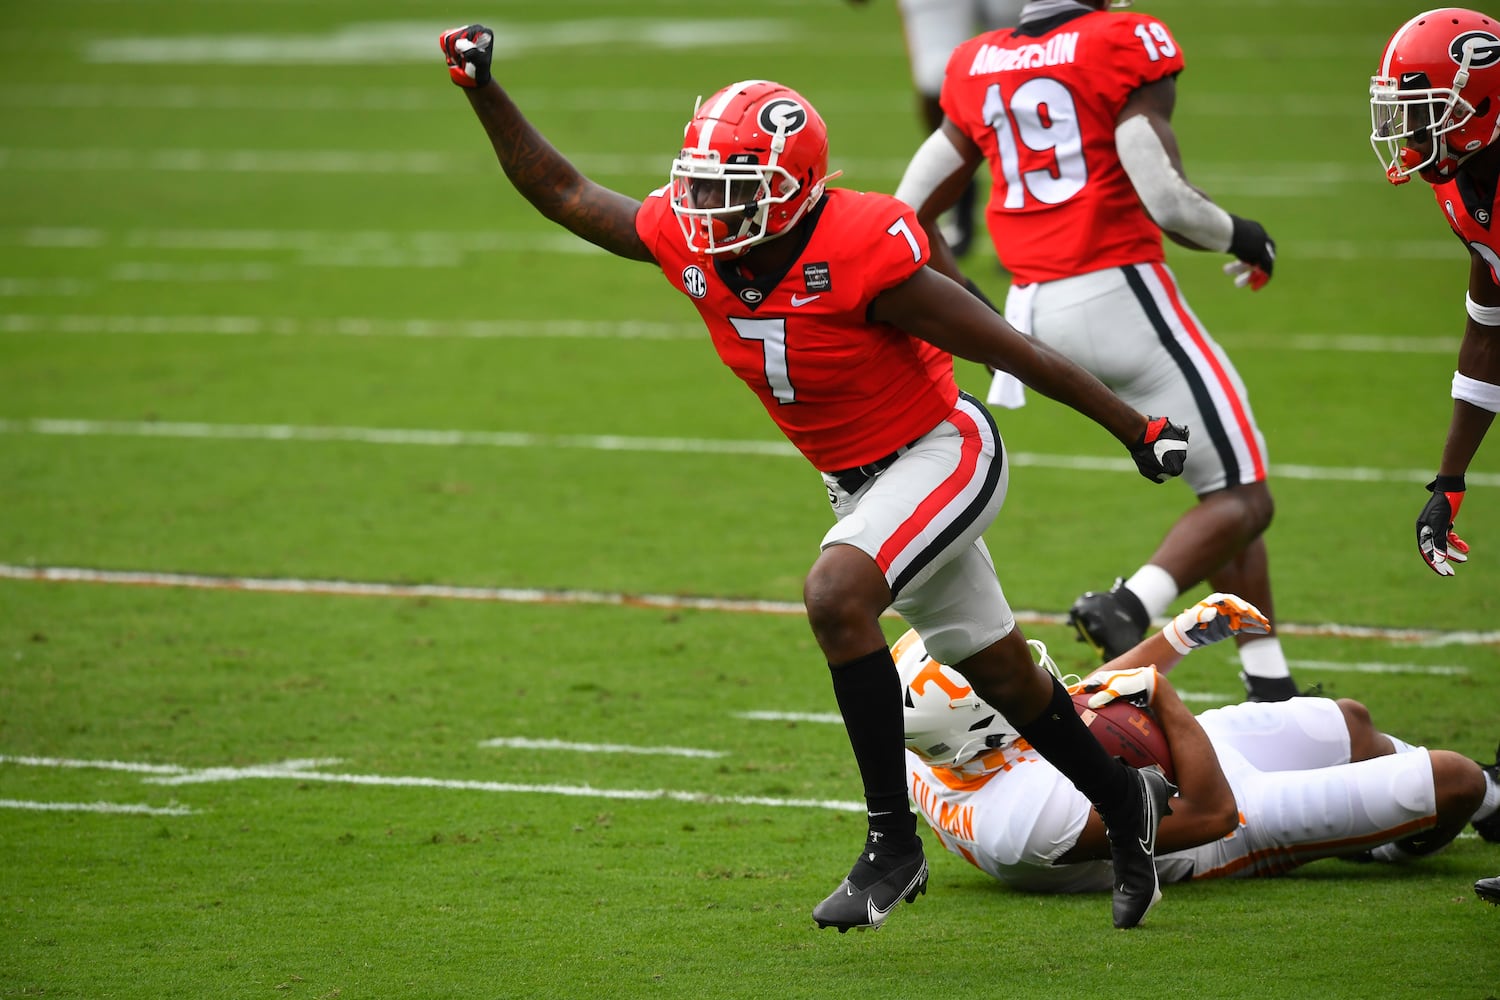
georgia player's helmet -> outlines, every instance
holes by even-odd
[[[1016,729],[1002,714],[979,697],[961,674],[931,657],[916,630],[908,629],[892,647],[902,690],[905,745],[931,766],[958,767],[985,750],[1007,747],[1020,737]],[[1056,677],[1060,672],[1039,640],[1027,640],[1036,661]]]
[[[789,231],[823,195],[827,179],[828,139],[825,124],[811,104],[796,91],[771,81],[755,80],[731,84],[700,103],[685,130],[683,148],[671,166],[670,201],[690,250],[709,254],[736,253]]]
[[[1495,140],[1500,119],[1500,22],[1477,11],[1460,8],[1442,8],[1418,14],[1399,28],[1386,44],[1377,75],[1371,77],[1372,145],[1392,184],[1405,183],[1415,172],[1436,183],[1450,177],[1462,161]]]

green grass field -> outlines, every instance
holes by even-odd
[[[919,139],[894,0],[771,0],[753,5],[607,0],[455,7],[391,0],[71,0],[0,9],[0,880],[0,995],[81,998],[910,998],[946,996],[1480,998],[1500,995],[1500,913],[1473,898],[1473,879],[1500,873],[1500,851],[1470,834],[1425,863],[1398,870],[1324,861],[1282,879],[1174,886],[1140,931],[1113,932],[1106,899],[1015,895],[950,855],[932,854],[932,890],[873,935],[817,932],[808,912],[845,871],[863,831],[857,778],[820,656],[797,609],[802,577],[830,520],[819,479],[791,452],[653,269],[607,258],[540,219],[506,183],[434,44],[442,28],[480,20],[498,30],[496,74],[554,143],[600,181],[640,197],[661,183],[695,98],[742,77],[773,77],[801,89],[828,118],[840,185],[890,191]],[[1260,295],[1233,290],[1214,255],[1171,254],[1195,310],[1235,357],[1269,439],[1279,514],[1268,537],[1285,645],[1300,680],[1366,702],[1385,731],[1488,761],[1500,734],[1500,451],[1481,452],[1462,519],[1474,559],[1446,582],[1422,567],[1410,538],[1446,427],[1467,264],[1422,184],[1390,189],[1369,149],[1366,85],[1385,38],[1417,7],[1347,0],[1141,1],[1171,24],[1188,57],[1176,118],[1190,176],[1234,212],[1261,219],[1280,244],[1277,279]],[[1189,498],[1183,487],[1147,485],[1102,430],[1036,397],[998,419],[1018,468],[990,543],[1011,601],[1068,670],[1089,665],[1061,621],[1072,598],[1136,567]],[[1240,697],[1233,650],[1216,646],[1185,663],[1173,680],[1203,707]],[[1006,286],[986,246],[966,262],[993,297]]]

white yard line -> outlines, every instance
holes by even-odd
[[[133,814],[181,816],[194,814],[194,810],[179,806],[155,807],[146,805],[101,802],[85,803],[52,802],[0,799],[0,809],[59,812],[87,812],[109,814]]]
[[[542,784],[329,772],[315,768],[335,761],[287,761],[263,766],[190,769],[175,765],[145,764],[124,765],[118,761],[97,761],[0,755],[0,763],[41,767],[98,768],[110,770],[133,770],[165,776],[143,778],[149,784],[174,785],[268,779],[276,779],[367,786],[408,787],[501,793],[529,793],[633,801],[665,800],[708,805],[747,805],[863,812],[866,806],[861,802],[815,799],[797,799],[756,796],[730,796],[699,792],[664,789],[610,789],[584,785]],[[139,812],[149,807],[101,805],[100,811]],[[53,808],[71,808],[65,804],[54,804]]]
[[[164,572],[105,570],[76,567],[40,567],[0,563],[0,579],[39,582],[60,582],[288,594],[431,599],[545,605],[591,605],[800,616],[806,613],[801,602],[752,600],[563,589],[501,588],[313,579],[218,576]],[[1500,645],[1500,631],[1448,631],[1429,629],[1381,628],[1333,623],[1305,624],[1279,622],[1277,631],[1283,635],[1353,638],[1426,647]],[[1016,609],[1016,620],[1023,625],[1066,625],[1066,616]],[[1413,666],[1413,673],[1431,669]],[[1445,673],[1464,668],[1441,668]]]
[[[108,436],[184,439],[327,442],[434,447],[542,448],[624,452],[797,457],[798,453],[785,441],[628,436],[624,435],[555,435],[513,431],[471,431],[455,429],[417,429],[292,425],[251,425],[190,422],[81,420],[57,418],[34,418],[21,420],[0,419],[0,434],[95,437]],[[1425,483],[1432,477],[1429,469],[1394,469],[1277,464],[1270,469],[1273,478],[1329,482]],[[1129,473],[1138,472],[1132,461],[1117,457],[1061,455],[1010,451],[1007,457],[1013,466]],[[1470,473],[1467,478],[1468,487],[1500,486],[1500,474]]]
[[[654,755],[694,758],[720,758],[728,755],[724,752],[701,749],[665,746],[642,746],[606,743],[585,743],[564,741],[555,739],[539,739],[520,737],[498,737],[481,741],[478,745],[482,747],[492,747],[552,751],[579,752],[593,754]]]

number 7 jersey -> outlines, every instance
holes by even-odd
[[[1183,70],[1181,51],[1163,23],[1145,14],[1093,11],[1063,21],[1042,34],[1024,35],[1008,28],[982,34],[958,46],[949,60],[941,95],[943,111],[984,153],[993,174],[986,220],[999,257],[1018,285],[1048,281],[1110,267],[1163,261],[1162,233],[1146,213],[1120,161],[1114,139],[1117,119],[1133,90]]]
[[[958,395],[950,354],[895,327],[868,319],[869,304],[882,292],[905,281],[926,264],[930,249],[910,207],[887,195],[830,188],[801,225],[777,239],[801,244],[784,273],[750,278],[740,273],[733,255],[709,256],[690,251],[666,198],[659,191],[646,199],[636,217],[636,230],[653,253],[668,282],[691,300],[707,327],[719,357],[758,397],[787,438],[818,469],[829,473],[875,462],[931,431],[951,414]]]

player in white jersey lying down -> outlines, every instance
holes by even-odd
[[[1446,845],[1472,821],[1485,840],[1500,841],[1500,765],[1483,766],[1456,752],[1414,746],[1378,731],[1365,707],[1354,700],[1300,697],[1281,702],[1235,704],[1193,715],[1164,675],[1191,649],[1238,634],[1264,631],[1270,625],[1255,607],[1232,595],[1213,594],[1072,688],[1071,693],[1092,692],[1088,705],[1098,708],[1117,698],[1150,708],[1164,734],[1179,791],[1159,828],[1157,862],[1160,881],[1277,875],[1319,858],[1340,857],[1394,862],[1430,853]],[[928,657],[919,638],[909,632],[895,644],[905,706],[909,794],[946,848],[1013,888],[1042,892],[1108,891],[1112,877],[1103,827],[1086,800],[1018,737],[1003,717],[974,696],[960,676]],[[1055,674],[1057,669],[1038,642],[1032,648]]]

